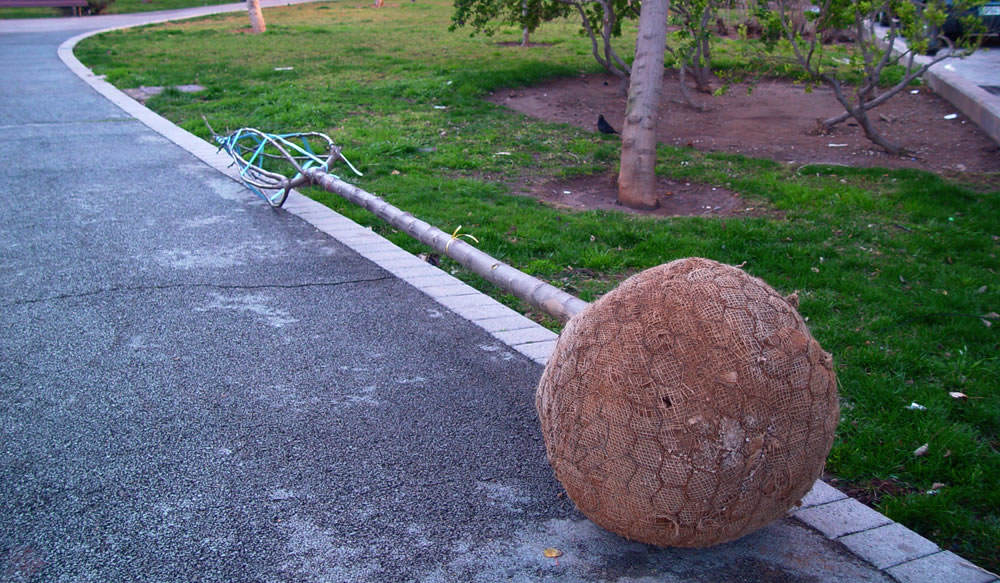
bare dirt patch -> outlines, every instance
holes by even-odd
[[[159,95],[167,88],[163,86],[141,86],[136,88],[126,88],[121,90],[127,95],[140,103],[145,103],[154,96]],[[187,93],[195,93],[204,91],[208,88],[196,84],[174,85],[172,88],[180,92]]]
[[[860,167],[917,168],[972,182],[988,183],[996,178],[982,175],[1000,170],[1000,147],[954,107],[924,86],[905,91],[877,108],[872,115],[881,131],[908,149],[909,155],[897,158],[881,151],[867,140],[856,123],[845,122],[826,134],[817,132],[817,121],[843,112],[829,88],[817,87],[810,94],[803,86],[782,80],[765,80],[754,85],[736,84],[723,96],[710,96],[691,92],[705,111],[697,111],[683,103],[675,73],[667,72],[658,126],[658,139],[662,143],[708,151],[729,152],[795,164],[834,164]],[[616,77],[599,75],[559,79],[533,87],[497,91],[488,99],[527,115],[596,131],[597,116],[602,113],[614,128],[621,128],[626,98]],[[665,180],[661,186],[661,208],[653,212],[660,215],[720,214],[727,215],[749,212],[737,195],[713,185],[695,185]],[[523,192],[555,204],[575,208],[615,208],[616,187],[613,176],[580,178],[542,185],[522,185]]]
[[[901,497],[920,491],[919,489],[894,479],[873,479],[857,482],[850,482],[842,480],[825,473],[822,479],[857,500],[872,508],[877,508],[884,497]]]
[[[774,213],[745,202],[738,194],[722,187],[676,180],[660,177],[657,186],[659,207],[650,211],[639,211],[617,204],[617,176],[612,173],[596,176],[585,176],[539,184],[520,184],[522,193],[546,202],[554,206],[579,210],[602,209],[657,216],[755,216]]]
[[[496,43],[497,46],[510,47],[543,47],[552,46],[554,43],[546,42],[528,42],[527,44],[523,44],[519,41],[502,41]]]

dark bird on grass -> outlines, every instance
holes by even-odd
[[[618,133],[607,121],[601,113],[599,116],[597,122],[597,127],[600,132],[606,134],[616,134]]]

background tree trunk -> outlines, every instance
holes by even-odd
[[[524,26],[522,30],[522,35],[521,46],[528,46],[529,40],[530,31],[528,26]],[[522,0],[522,19],[526,19],[528,14],[528,9],[527,0]]]
[[[259,0],[247,0],[247,4],[252,31],[255,34],[266,32],[266,25],[260,5]]]
[[[618,183],[618,201],[629,208],[652,209],[658,206],[655,171],[656,155],[656,125],[661,93],[669,0],[644,0],[641,6],[635,56],[632,66],[622,137],[621,165]]]

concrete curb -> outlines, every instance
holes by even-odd
[[[405,251],[379,235],[300,193],[292,190],[283,208],[429,296],[443,306],[481,327],[498,340],[537,363],[545,365],[557,339],[557,335],[448,274]],[[1000,580],[997,576],[948,551],[944,551],[932,542],[864,505],[819,479],[791,516],[840,544],[848,551],[900,583],[991,583]],[[234,180],[239,180],[229,157],[210,144],[153,112],[94,74],[74,57],[73,48],[82,40],[95,34],[146,23],[138,22],[83,33],[68,39],[58,49],[59,58],[78,76],[113,103],[158,133]],[[218,12],[232,11],[232,5],[220,5]],[[171,19],[158,15],[154,23]],[[291,4],[286,1],[270,5]]]

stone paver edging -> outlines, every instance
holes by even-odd
[[[441,270],[403,250],[389,241],[306,196],[294,191],[289,194],[284,208],[432,298],[443,306],[478,325],[500,341],[543,366],[554,346],[557,335]],[[819,480],[802,501],[801,507],[791,512],[795,518],[841,544],[852,553],[901,583],[990,583],[1000,580],[997,576],[948,551]],[[72,48],[84,38],[106,31],[146,23],[135,22],[76,35],[63,43],[58,50],[60,59],[78,76],[116,105],[146,125],[222,173],[239,180],[229,157],[208,143],[153,112],[94,74],[75,58]],[[150,17],[150,22],[167,20],[161,14]],[[220,10],[232,10],[231,6],[221,5]]]

